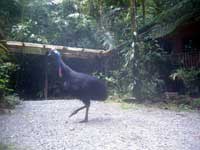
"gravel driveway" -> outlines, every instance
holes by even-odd
[[[81,102],[74,100],[53,100],[51,101],[26,101],[10,114],[0,114],[0,143],[14,145],[16,150],[200,150],[200,114],[196,113],[170,111],[153,108],[149,108],[141,107],[143,108],[125,110],[120,108],[119,104],[98,102],[92,102],[89,117],[89,123],[77,123],[84,118],[84,111],[79,112],[77,115],[69,119],[68,115],[75,109],[83,105]]]

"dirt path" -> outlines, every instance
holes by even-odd
[[[196,113],[182,112],[178,112],[148,108],[144,108],[124,110],[120,108],[120,106],[116,104],[93,102],[91,106],[88,123],[77,123],[84,118],[84,112],[81,112],[76,116],[68,120],[68,115],[76,108],[82,105],[79,101],[73,100],[65,100],[67,101],[60,100],[53,101],[33,101],[25,102],[21,105],[13,112],[10,114],[6,114],[0,115],[0,143],[14,145],[16,150],[96,150],[200,150],[200,114]]]

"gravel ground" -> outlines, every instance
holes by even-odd
[[[10,113],[0,115],[0,143],[8,144],[14,146],[16,150],[200,150],[200,114],[188,112],[178,112],[153,108],[142,107],[142,108],[123,110],[118,104],[98,102],[92,102],[89,117],[89,123],[79,123],[84,117],[84,111],[80,112],[75,116],[69,119],[68,115],[75,109],[82,106],[81,102],[74,100],[53,100],[51,101],[28,101],[17,107],[17,109]]]

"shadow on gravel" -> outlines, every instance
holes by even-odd
[[[104,123],[107,123],[112,121],[114,119],[108,118],[93,118],[89,120],[88,124],[97,124],[102,123],[100,124]]]
[[[105,123],[109,123],[113,121],[113,119],[111,118],[92,118],[90,119],[89,120],[89,121],[85,123],[80,123],[80,121],[74,121],[73,124],[85,124],[88,125],[86,124],[91,125],[96,125],[94,124],[99,125],[104,125]]]

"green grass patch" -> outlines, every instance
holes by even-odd
[[[161,109],[170,110],[181,112],[182,111],[190,112],[194,111],[196,111],[192,109],[192,106],[184,104],[180,104],[178,105],[174,103],[159,103],[155,104],[152,104],[156,106],[154,107],[157,107]]]
[[[192,106],[194,108],[196,108],[200,110],[200,98],[195,98],[197,99],[193,99]]]
[[[10,145],[7,145],[0,143],[0,150],[15,150],[14,146]]]
[[[126,96],[110,96],[106,102],[109,103],[118,103],[122,109],[128,110],[129,109],[138,109],[142,107],[145,107],[144,104],[142,104],[136,103],[134,98]]]
[[[122,109],[132,109],[136,108],[136,105],[134,104],[125,103],[121,103],[120,105]]]

